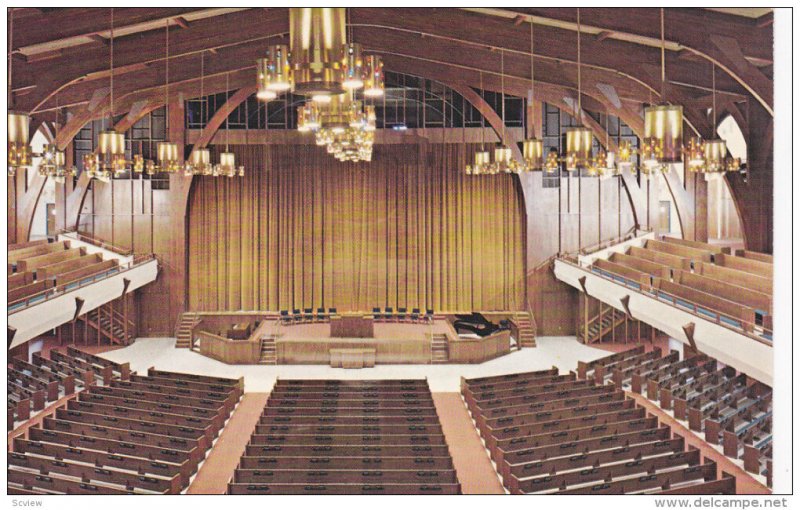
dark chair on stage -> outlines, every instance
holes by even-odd
[[[314,318],[313,312],[313,308],[305,308],[304,311],[303,317],[304,321],[309,322],[313,322]]]
[[[293,314],[293,320],[296,324],[302,321],[302,315],[300,309],[293,309],[292,316]]]
[[[412,321],[417,322],[420,320],[421,313],[419,308],[413,308],[410,317]]]
[[[373,321],[377,322],[381,321],[383,317],[381,312],[381,308],[379,307],[373,307],[372,310]]]
[[[387,307],[385,308],[384,319],[387,321],[391,321],[395,318],[394,311],[392,307]]]
[[[407,316],[407,308],[403,307],[399,307],[397,311],[397,319],[402,322],[406,320]]]
[[[280,313],[280,319],[281,323],[287,323],[291,320],[289,315],[289,311],[287,310],[281,310]]]
[[[426,312],[425,316],[425,320],[429,322],[433,322],[434,316],[434,311],[431,309],[427,309]]]
[[[317,308],[316,316],[317,320],[324,322],[328,319],[329,315],[325,313],[325,308]]]
[[[337,309],[338,308],[332,307],[328,309],[328,312],[329,318],[337,317],[338,316]]]

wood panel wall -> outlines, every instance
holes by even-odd
[[[189,199],[189,310],[274,310],[313,307],[335,307],[341,310],[370,310],[375,306],[430,308],[442,311],[495,310],[524,309],[524,207],[517,179],[510,175],[468,176],[463,173],[465,156],[472,157],[472,149],[458,144],[377,145],[371,165],[340,163],[316,146],[236,146],[235,151],[248,170],[244,178],[199,178]]]

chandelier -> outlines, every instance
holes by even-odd
[[[592,133],[590,129],[582,125],[583,110],[582,109],[582,90],[581,35],[580,8],[577,8],[577,83],[578,87],[577,94],[577,116],[578,126],[574,127],[568,128],[566,132],[566,150],[564,159],[566,170],[571,172],[579,169],[589,167],[593,161],[592,148]]]
[[[376,118],[374,106],[370,105],[364,106],[362,102],[353,100],[348,93],[331,97],[331,102],[325,105],[320,105],[316,103],[309,103],[298,108],[298,132],[314,132],[316,145],[326,147],[327,152],[341,161],[357,162],[362,161],[371,162]]]
[[[472,165],[467,164],[465,168],[465,173],[469,175],[488,175],[493,174],[495,168],[492,164],[490,152],[487,151],[485,145],[485,117],[481,115],[481,149],[475,152],[473,163]],[[479,71],[479,89],[483,95],[483,76],[482,71]]]
[[[258,59],[258,99],[271,100],[277,98],[279,94],[287,91],[306,96],[319,103],[329,103],[333,98],[347,91],[362,90],[366,97],[380,97],[384,92],[383,60],[377,55],[364,55],[362,46],[358,43],[347,41],[345,8],[290,8],[290,46],[278,44],[269,47],[264,58]]]
[[[62,184],[66,181],[66,177],[75,175],[77,171],[75,167],[67,167],[65,153],[54,143],[44,145],[41,155],[41,160],[39,164],[39,174],[44,177],[53,179],[55,183]],[[59,124],[58,103],[56,106],[56,119],[55,126],[57,130]],[[57,140],[57,131],[53,138]]]
[[[243,177],[245,173],[244,166],[237,166],[234,153],[230,152],[229,143],[229,117],[225,118],[225,134],[226,148],[224,152],[220,153],[219,158],[219,163],[215,165],[211,168],[211,176]],[[226,99],[229,95],[229,73],[226,73]],[[196,157],[205,159],[205,154]],[[207,160],[210,163],[210,153]]]
[[[364,97],[374,98],[384,95],[384,75],[382,59],[376,55],[364,55],[361,44],[346,40],[346,8],[290,8],[290,45],[273,45],[268,48],[265,57],[257,60],[257,98],[267,102],[288,91],[312,99],[297,110],[298,132],[314,132],[316,144],[327,148],[328,152],[343,161],[370,161],[374,142],[375,116],[374,107],[355,100],[355,92],[361,90]]]
[[[157,170],[162,172],[171,173],[178,172],[181,168],[179,149],[178,144],[167,140],[167,141],[157,143],[157,155],[158,165]],[[165,114],[167,121],[165,128],[167,135],[169,132],[169,109],[170,105],[169,100],[169,63],[170,59],[169,42],[169,19],[165,23],[165,84],[164,88],[165,96]]]
[[[664,28],[664,8],[660,8],[661,45],[661,78],[662,82],[661,93],[662,104],[645,107],[644,137],[643,141],[645,153],[643,159],[643,172],[647,175],[659,170],[663,171],[668,164],[681,162],[683,158],[683,108],[679,105],[671,105],[666,103],[665,41]]]
[[[690,145],[687,151],[688,166],[691,171],[705,174],[707,180],[716,175],[720,175],[730,171],[739,171],[741,167],[741,158],[728,157],[726,142],[718,137],[703,141],[698,137],[690,140]],[[717,116],[716,111],[716,64],[712,62],[712,99],[711,120],[712,138],[717,134],[715,129]]]
[[[102,182],[110,182],[112,176],[116,176],[128,170],[129,163],[125,156],[125,143],[124,134],[116,132],[113,128],[114,102],[114,9],[110,8],[110,36],[109,40],[110,88],[109,124],[112,128],[101,131],[98,137],[98,147],[96,153],[86,154],[83,160],[84,170],[91,179],[96,179]],[[139,168],[144,165],[140,158],[136,159],[134,167]]]
[[[501,60],[501,120],[502,124],[501,139],[498,145],[494,150],[494,160],[492,164],[492,174],[503,173],[519,173],[525,167],[518,162],[513,156],[512,150],[506,143],[505,106],[505,85],[504,62],[504,52],[501,48],[500,54]]]
[[[8,140],[7,165],[8,176],[13,177],[17,170],[21,170],[31,166],[32,160],[32,150],[29,144],[29,132],[30,116],[25,113],[10,110],[7,112]],[[8,108],[13,107],[12,79],[14,58],[9,54],[8,87]],[[10,9],[9,14],[9,52],[13,47],[13,21],[14,9]]]
[[[543,166],[543,141],[535,137],[535,129],[533,129],[530,137],[523,142],[523,160],[524,170],[529,171],[542,170]],[[530,56],[531,78],[531,85],[529,103],[533,107],[535,99],[534,87],[535,89],[534,68],[534,23],[530,22]]]

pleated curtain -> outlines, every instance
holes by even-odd
[[[456,144],[423,144],[375,145],[372,163],[339,163],[322,148],[304,145],[232,146],[237,160],[247,168],[245,178],[195,177],[189,205],[189,309],[200,311],[261,310],[272,311],[335,306],[340,311],[371,311],[373,307],[431,308],[437,311],[469,311],[520,310],[524,308],[524,211],[518,179],[512,175],[470,176],[463,173],[465,158],[471,158],[475,148]]]

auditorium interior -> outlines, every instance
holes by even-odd
[[[792,128],[776,123],[777,74],[791,66],[777,31],[792,15],[773,8],[652,7],[12,7],[7,12],[8,164],[7,191],[7,495],[531,495],[770,496],[791,492],[790,435],[778,427],[791,421],[788,381],[773,399],[773,382],[791,380],[776,349],[790,348],[791,300],[774,299],[791,258],[778,224],[773,166],[791,169],[791,160],[774,161],[774,141]]]

